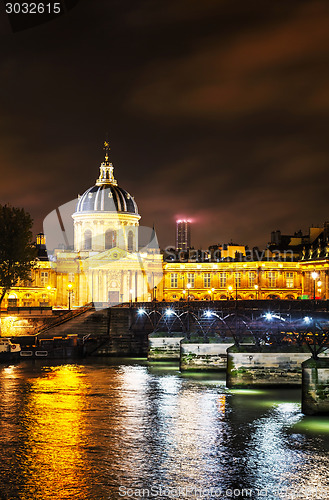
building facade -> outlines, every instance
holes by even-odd
[[[274,262],[270,261],[262,262],[232,262],[210,262],[164,263],[164,299],[169,301],[182,300],[224,300],[287,299],[292,300],[302,296],[305,290],[304,279],[298,262]]]
[[[140,243],[140,216],[134,197],[119,186],[114,176],[113,164],[109,160],[109,145],[105,143],[105,157],[100,166],[100,172],[95,184],[86,191],[77,201],[75,211],[72,215],[74,230],[74,242],[72,247],[56,249],[49,261],[47,255],[44,234],[37,235],[38,257],[32,270],[30,281],[18,284],[6,295],[1,309],[13,307],[36,308],[52,307],[62,309],[79,307],[91,302],[96,302],[104,306],[140,301],[163,300],[168,301],[191,300],[251,300],[276,299],[289,300],[306,299],[329,300],[329,224],[315,228],[310,228],[309,235],[296,234],[282,236],[279,231],[273,232],[270,245],[265,252],[247,254],[246,247],[239,245],[215,245],[205,252],[195,250],[192,256],[188,252],[190,245],[190,221],[177,221],[176,255],[171,253],[172,259],[164,259],[159,251],[154,230],[150,234],[148,243]]]

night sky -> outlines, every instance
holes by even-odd
[[[142,225],[155,226],[162,246],[174,243],[176,217],[193,218],[192,243],[205,249],[209,244],[229,242],[263,246],[269,241],[271,230],[280,229],[287,234],[329,220],[328,180],[329,169],[329,1],[312,0],[82,0],[68,14],[32,29],[11,33],[0,23],[0,161],[1,171],[0,202],[24,207],[35,219],[35,232],[42,230],[42,221],[49,212],[74,198],[95,183],[103,156],[102,143],[108,131],[115,176],[120,186],[134,195],[140,211]]]

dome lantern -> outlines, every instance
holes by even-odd
[[[108,184],[117,186],[117,182],[114,177],[113,172],[114,168],[112,163],[109,162],[109,150],[110,152],[109,142],[105,141],[104,144],[105,157],[105,161],[101,163],[100,168],[100,175],[96,182],[96,185],[99,186]]]

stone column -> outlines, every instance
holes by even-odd
[[[239,347],[233,346],[227,350],[227,375],[226,379],[227,387],[245,388],[256,386],[289,386],[300,385],[302,381],[302,363],[308,359],[310,354],[306,347],[298,348],[297,346],[281,348],[270,345],[259,348],[254,345],[242,345]]]
[[[157,337],[154,335],[150,334],[148,341],[148,361],[157,361],[180,360],[180,342],[185,337]]]
[[[209,371],[214,370],[226,370],[227,366],[227,349],[234,344],[222,343],[189,343],[183,340],[181,343],[180,362],[180,371],[193,370]]]
[[[306,415],[329,415],[329,359],[317,359],[319,360],[309,359],[302,363],[302,412]]]

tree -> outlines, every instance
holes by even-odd
[[[0,311],[1,309],[1,304],[7,292],[13,287],[17,285],[20,280],[22,281],[30,279],[30,274],[36,254],[36,248],[32,241],[32,230],[33,221],[31,217],[24,209],[12,207],[9,205],[0,205]]]

